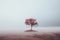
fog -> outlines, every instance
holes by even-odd
[[[39,24],[39,26],[35,28],[32,29],[41,30],[39,29],[42,28],[42,30],[45,28],[51,29],[52,28],[55,30],[56,28],[58,31],[60,26],[60,0],[0,0],[0,31],[6,31],[11,30],[9,31],[15,30],[19,30],[19,31],[23,30],[28,29],[31,27],[26,25],[25,25],[24,21],[25,23],[25,19],[29,18],[33,18],[36,19]],[[49,27],[51,28],[48,28]],[[36,29],[36,28],[37,28],[38,29]],[[55,28],[55,29],[54,29],[54,28]]]

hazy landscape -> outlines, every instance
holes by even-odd
[[[0,40],[60,40],[60,0],[0,0]],[[31,18],[36,19],[37,23],[35,22],[36,23],[33,22],[31,23],[35,25],[36,24],[38,23],[38,26],[37,27],[33,26],[33,28],[32,29],[37,31],[35,32],[25,32],[25,30],[27,30],[31,29],[31,26],[30,25],[26,25],[27,21],[25,24],[25,20],[28,19]]]
[[[37,32],[24,32],[25,30],[23,31],[21,30],[18,31],[18,30],[11,30],[10,31],[8,30],[8,31],[3,31],[3,30],[2,31],[0,30],[0,40],[60,40],[60,29],[56,27],[54,28],[54,27],[51,28],[51,27],[46,27],[46,28],[43,27],[43,28],[40,28],[40,30],[38,29],[38,30],[36,30]],[[39,30],[39,31],[38,30]]]

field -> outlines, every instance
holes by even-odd
[[[1,34],[0,35],[0,40],[60,40],[60,32],[41,32],[43,33],[37,32],[24,32],[20,33],[19,34],[17,33],[13,33],[3,34],[5,33]]]

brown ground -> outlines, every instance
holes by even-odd
[[[31,32],[29,33],[25,32],[28,34],[23,35],[25,34],[20,35],[22,34],[17,35],[15,34],[10,34],[0,35],[0,40],[60,40],[60,33],[56,32],[58,33],[43,33],[43,34],[36,32],[37,33],[32,32],[31,34]]]

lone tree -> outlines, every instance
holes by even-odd
[[[31,26],[31,29],[29,30],[26,31],[33,31],[35,30],[32,30],[32,26],[33,27],[36,25],[38,25],[37,21],[35,20],[37,19],[30,18],[28,19],[26,19],[25,22],[26,25],[30,25]]]

